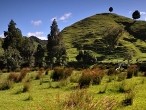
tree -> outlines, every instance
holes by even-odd
[[[62,61],[61,59],[63,59],[62,57],[66,56],[66,49],[63,41],[62,36],[59,31],[57,23],[55,19],[54,19],[52,23],[50,35],[49,33],[48,38],[47,48],[48,54],[48,62],[46,63],[50,63],[50,65],[58,64],[61,65]],[[55,59],[57,60],[54,60]]]
[[[76,60],[82,64],[86,65],[91,64],[93,64],[97,62],[97,60],[95,56],[93,56],[92,51],[86,50],[80,50],[78,55],[76,56]]]
[[[11,71],[12,69],[12,71],[18,68],[20,68],[20,66],[22,62],[22,58],[19,51],[18,50],[11,47],[7,47],[9,48],[5,51],[4,56],[4,57],[3,61],[6,66],[6,69],[7,67],[8,71]]]
[[[43,65],[44,60],[43,62],[44,57],[44,53],[45,51],[43,47],[39,44],[37,48],[37,50],[35,54],[35,66],[38,67],[42,67]]]
[[[27,67],[33,67],[34,66],[34,62],[35,58],[34,59],[35,47],[34,42],[32,41],[28,38],[24,38],[22,42],[23,47],[22,45],[21,50],[21,52],[20,50],[21,55],[23,58],[23,62],[22,66]]]
[[[8,49],[9,45],[10,46],[19,50],[21,46],[22,34],[20,29],[18,28],[16,28],[16,23],[12,20],[11,20],[8,26],[8,31],[4,31],[4,34],[5,38],[3,43],[2,46],[4,50]]]
[[[112,6],[111,8],[110,6],[109,11],[112,12],[113,10]]]
[[[140,17],[140,12],[137,10],[133,12],[132,17],[134,19],[139,19]]]

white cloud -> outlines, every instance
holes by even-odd
[[[72,14],[73,13],[68,12],[70,13],[67,13],[60,17],[59,20],[64,21],[70,18]]]
[[[28,38],[29,37],[32,36],[35,36],[42,40],[47,40],[47,37],[44,36],[44,32],[31,32],[27,33]]]
[[[0,34],[0,38],[4,38],[4,34],[2,34],[4,33]]]
[[[146,12],[140,12],[141,15],[146,15]]]
[[[31,22],[34,26],[38,26],[42,24],[42,21],[40,20],[35,20],[37,21],[32,20]]]
[[[51,23],[55,18],[57,21],[57,17],[53,17],[52,19],[51,17]]]
[[[71,17],[73,15],[71,14],[73,13],[70,12],[66,13],[60,17],[54,17],[50,19],[51,21],[51,22],[55,19],[59,21],[65,21]]]

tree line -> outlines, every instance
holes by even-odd
[[[51,67],[57,65],[65,65],[66,63],[67,56],[66,51],[61,34],[60,34],[56,20],[55,19],[52,23],[50,34],[48,34],[48,42],[45,48],[42,44],[35,44],[35,42],[27,37],[22,36],[22,33],[20,29],[16,27],[16,23],[12,19],[8,25],[8,30],[3,32],[5,33],[4,34],[5,38],[4,38],[2,43],[2,47],[4,51],[3,55],[0,56],[0,69],[4,69],[5,68],[9,71],[13,71],[19,68],[28,67],[46,67],[50,66]],[[46,47],[47,49],[47,50],[45,49]]]

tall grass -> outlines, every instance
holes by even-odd
[[[27,74],[30,70],[27,68],[23,68],[20,73],[13,72],[8,75],[8,80],[10,80],[16,82],[20,82],[25,78]]]
[[[4,80],[1,80],[0,83],[0,90],[7,90],[11,88],[12,88],[13,81],[7,80],[8,79]]]
[[[44,69],[42,68],[40,68],[37,73],[35,78],[36,80],[41,79],[44,73]]]
[[[57,81],[68,78],[70,75],[71,77],[72,71],[73,73],[73,68],[68,68],[60,67],[56,67],[55,69],[54,67],[54,72],[52,73],[51,78],[55,81]]]
[[[83,71],[81,76],[79,80],[79,84],[80,88],[89,87],[90,84],[100,84],[101,83],[101,79],[102,79],[104,75],[104,71],[99,68],[96,68],[92,69],[87,69]]]

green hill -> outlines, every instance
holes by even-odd
[[[92,50],[92,51],[96,57],[105,56],[105,59],[103,60],[109,60],[111,61],[112,59],[118,61],[115,59],[122,59],[122,61],[126,53],[133,53],[134,59],[135,61],[137,58],[143,60],[146,56],[146,42],[145,44],[146,36],[146,22],[137,20],[137,21],[134,20],[126,17],[115,14],[107,13],[103,13],[101,14],[97,14],[90,17],[88,17],[82,20],[75,23],[70,26],[63,29],[62,32],[61,32],[64,38],[64,40],[70,60],[75,60],[75,56],[78,54],[78,50],[82,49],[87,50]],[[123,33],[122,34],[118,40],[118,44],[112,53],[107,53],[107,50],[103,41],[103,36],[104,38],[105,33],[108,33],[112,27],[121,28],[123,29]]]

